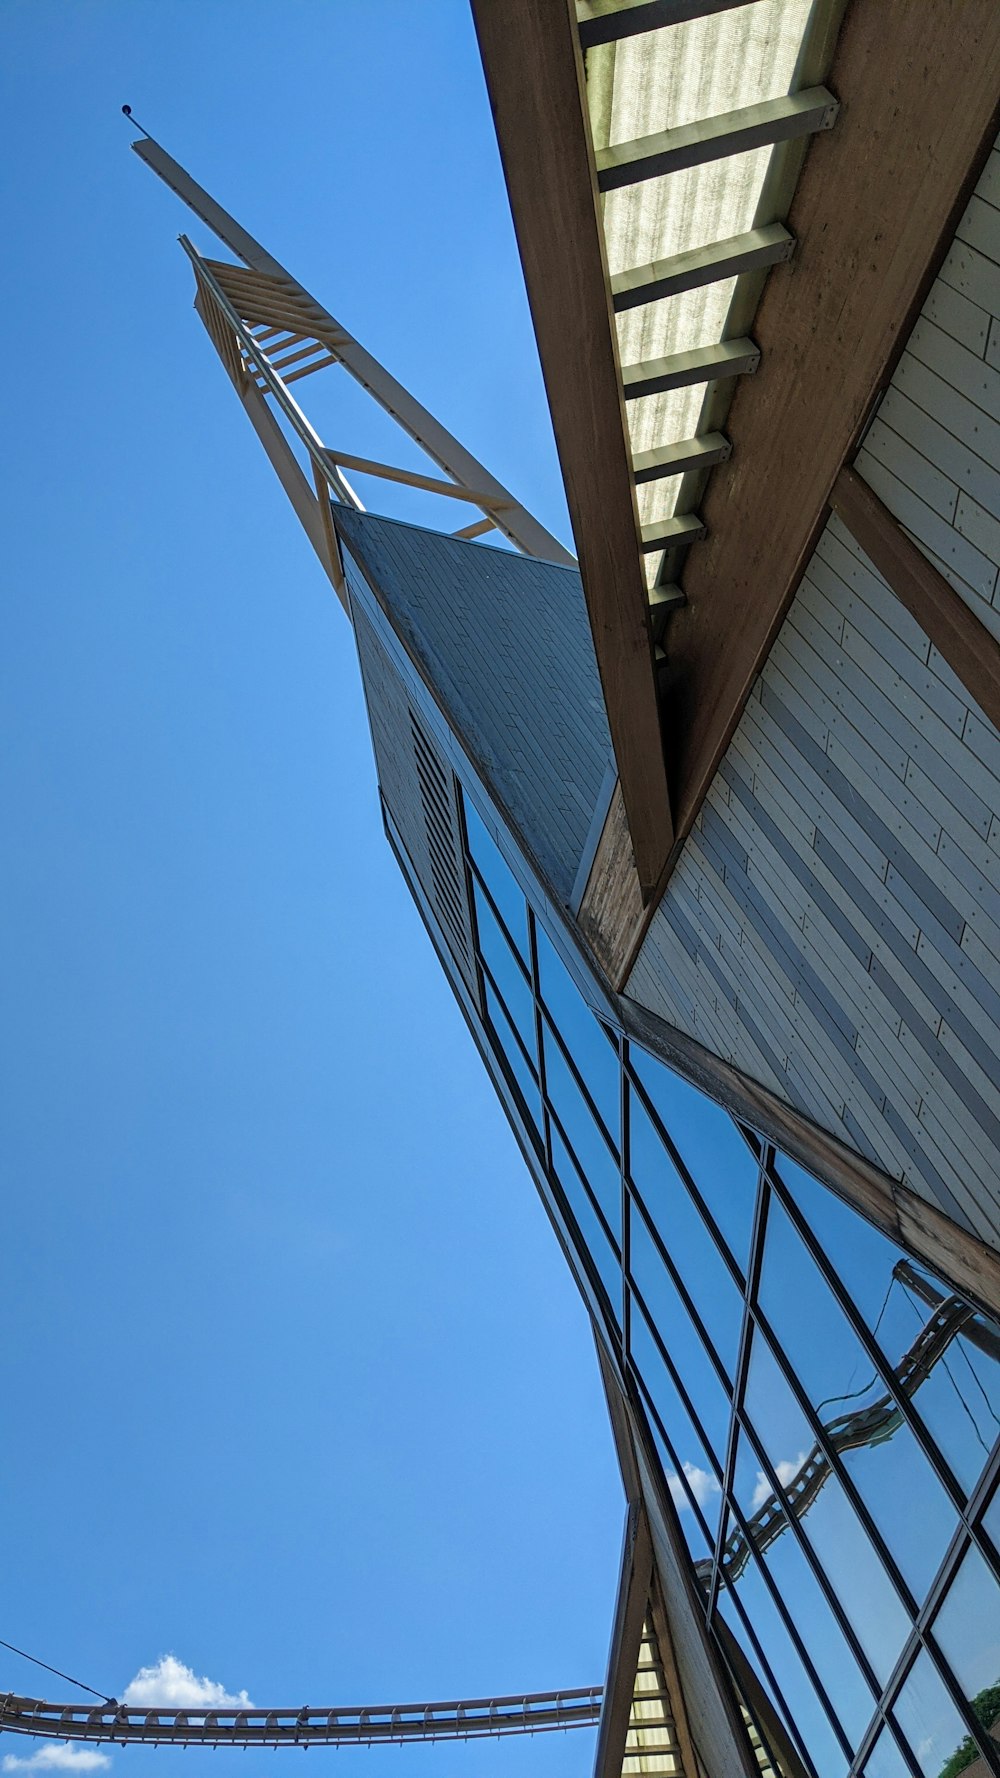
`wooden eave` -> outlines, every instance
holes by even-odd
[[[641,901],[662,876],[674,837],[660,727],[649,613],[638,545],[638,514],[631,476],[622,383],[611,304],[610,281],[598,219],[594,155],[585,116],[585,86],[575,18],[563,0],[471,0],[501,152],[565,486],[616,759]]]
[[[614,321],[598,206],[575,15],[558,0],[472,0],[542,362],[620,776],[620,794],[595,859],[595,895],[585,896],[579,923],[614,985],[621,988],[828,516],[834,483],[851,458],[944,254],[999,124],[1000,8],[988,0],[850,0],[826,83],[842,107],[838,126],[812,143],[787,216],[796,256],[766,286],[752,326],[761,368],[736,389],[726,427],[733,456],[711,475],[700,509],[708,536],[692,550],[682,578],[686,604],[672,611],[666,633],[670,683],[659,726],[646,592],[638,566],[637,512]],[[648,874],[662,851],[655,882]]]

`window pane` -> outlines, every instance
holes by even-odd
[[[466,796],[464,806],[470,852],[482,876],[515,944],[527,964],[529,958],[526,910],[524,897],[509,868],[470,801]]]
[[[727,1642],[726,1632],[737,1643],[765,1697],[769,1700],[779,1722],[784,1724],[796,1747],[802,1752],[802,1738],[796,1736],[791,1703],[786,1699],[783,1706],[776,1693],[775,1686],[781,1684],[776,1673],[773,1685],[765,1673],[761,1660],[733,1599],[724,1586],[720,1592],[714,1623],[719,1631],[723,1648]],[[847,1762],[840,1755],[841,1775]]]
[[[893,1712],[925,1778],[939,1778],[947,1761],[950,1775],[964,1769],[972,1760],[964,1758],[952,1765],[951,1756],[966,1748],[974,1759],[974,1745],[966,1736],[963,1723],[926,1651],[919,1655],[898,1697]]]
[[[892,1365],[898,1367],[924,1329],[938,1316],[942,1322],[922,1356],[933,1360],[926,1370],[921,1365],[914,1393],[920,1414],[961,1483],[971,1494],[1000,1429],[1000,1327],[986,1316],[962,1309],[962,1300],[923,1265],[919,1265],[846,1204],[791,1161],[781,1159],[780,1172],[861,1315]]]
[[[630,1162],[632,1178],[642,1197],[644,1208],[684,1282],[730,1377],[734,1376],[743,1312],[743,1297],[636,1092],[630,1092]]]
[[[539,981],[542,997],[616,1147],[620,1150],[620,1064],[617,1045],[610,1042],[603,1025],[583,999],[546,936],[537,926]]]
[[[741,1269],[746,1270],[758,1175],[758,1165],[733,1119],[722,1108],[659,1061],[633,1044],[629,1058],[678,1152],[697,1185]]]
[[[633,1206],[630,1213],[630,1269],[652,1324],[675,1365],[719,1462],[724,1460],[731,1414],[729,1399],[693,1321],[665,1267],[638,1208]]]
[[[760,1300],[822,1424],[913,1592],[922,1599],[935,1573],[957,1522],[953,1508],[885,1386],[780,1204],[772,1197],[768,1220]]]
[[[933,1626],[934,1638],[971,1705],[975,1716],[996,1742],[1000,1742],[1000,1587],[995,1576],[977,1549],[969,1547]]]
[[[630,1353],[675,1453],[679,1471],[669,1453],[661,1450],[668,1487],[678,1512],[681,1524],[696,1560],[705,1558],[714,1542],[718,1526],[721,1491],[719,1476],[682,1402],[640,1307],[633,1297],[630,1309]],[[703,1516],[709,1542],[697,1523],[698,1511]],[[682,1471],[687,1485],[680,1480]]]
[[[740,1599],[788,1707],[793,1722],[821,1778],[843,1778],[848,1762],[822,1703],[781,1619],[762,1577],[755,1558],[751,1556],[741,1574],[733,1580],[733,1590]],[[725,1588],[720,1591],[720,1609],[725,1610]],[[747,1649],[756,1671],[758,1665]]]
[[[510,1024],[491,987],[487,982],[485,991],[487,1012],[498,1047],[506,1058],[523,1097],[530,1122],[536,1131],[540,1131],[540,1096],[537,1084],[518,1044]]]
[[[863,1769],[863,1778],[908,1778],[911,1770],[900,1749],[892,1732],[886,1728],[879,1735]]]
[[[620,1320],[623,1291],[623,1285],[620,1260],[610,1242],[570,1156],[555,1127],[550,1122],[553,1169],[564,1193],[571,1213],[576,1222],[582,1242],[591,1256],[606,1291],[616,1322]]]
[[[477,884],[475,890],[476,918],[481,953],[515,1026],[532,1058],[536,1056],[533,995],[513,952],[491,911],[480,888]]]
[[[754,1332],[744,1406],[745,1413],[788,1498],[788,1509],[796,1511],[807,1537],[834,1586],[857,1637],[881,1681],[887,1680],[911,1626],[909,1616],[853,1506],[817,1443],[760,1329]],[[764,1470],[749,1468],[736,1474],[737,1499],[745,1512],[774,1513],[778,1505]],[[786,1540],[792,1534],[786,1522],[778,1534]]]
[[[724,1571],[734,1581],[748,1561],[752,1548],[764,1560],[792,1617],[843,1726],[856,1748],[874,1710],[875,1698],[798,1543],[783,1508],[762,1474],[759,1457],[743,1433],[737,1452],[736,1495],[745,1512],[754,1507],[753,1517],[748,1519],[749,1538],[733,1517],[733,1529],[724,1554]],[[752,1482],[752,1494],[747,1499],[747,1488]]]
[[[548,1026],[544,1029],[545,1072],[547,1096],[575,1153],[617,1241],[621,1242],[621,1177],[619,1164],[612,1154]]]

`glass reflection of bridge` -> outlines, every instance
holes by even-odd
[[[764,1552],[789,1524],[791,1515],[803,1518],[834,1469],[827,1451],[840,1455],[852,1449],[879,1444],[891,1438],[904,1419],[896,1396],[887,1392],[866,1407],[837,1417],[824,1425],[824,1442],[816,1442],[783,1488],[784,1498],[773,1491],[746,1523],[746,1533],[740,1526],[728,1536],[722,1550],[722,1570],[732,1582],[744,1572],[752,1551]],[[994,1359],[1000,1359],[1000,1339],[962,1298],[941,1295],[907,1260],[897,1263],[892,1277],[932,1306],[933,1312],[893,1371],[898,1395],[911,1398],[960,1333]],[[714,1564],[708,1559],[695,1565],[699,1580],[708,1585]]]

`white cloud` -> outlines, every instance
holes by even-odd
[[[110,1763],[109,1756],[103,1752],[66,1742],[46,1742],[30,1755],[25,1757],[9,1754],[2,1759],[2,1771],[9,1772],[69,1771],[80,1773],[97,1771],[107,1767]]]
[[[199,1677],[172,1654],[166,1654],[152,1666],[142,1667],[121,1695],[122,1702],[129,1706],[170,1709],[230,1707],[250,1708],[251,1702],[245,1689],[236,1694],[228,1693],[221,1684],[206,1677]]]
[[[797,1476],[806,1460],[806,1453],[801,1451],[793,1461],[781,1460],[775,1466],[775,1472],[782,1486],[786,1487]],[[762,1471],[758,1471],[756,1484],[751,1503],[751,1511],[755,1513],[774,1493],[769,1481]]]
[[[720,1493],[719,1483],[709,1472],[687,1461],[683,1465],[683,1471],[695,1500],[700,1507],[704,1508],[713,1496]],[[690,1500],[679,1477],[675,1474],[667,1477],[669,1490],[672,1500],[679,1511],[690,1510]]]

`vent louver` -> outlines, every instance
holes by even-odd
[[[430,861],[434,902],[442,925],[459,954],[466,962],[470,961],[465,918],[466,892],[458,861],[461,853],[453,808],[453,800],[449,778],[418,718],[410,707],[410,724]]]

